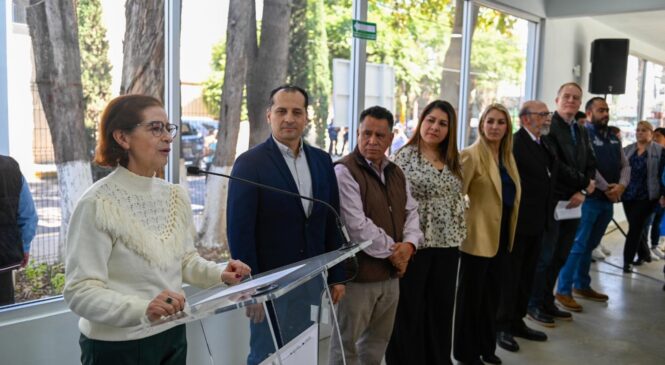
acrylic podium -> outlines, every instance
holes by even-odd
[[[210,288],[187,298],[188,307],[185,311],[152,323],[142,330],[144,334],[149,335],[177,325],[197,321],[201,321],[214,316],[226,316],[243,319],[239,322],[235,321],[231,326],[245,326],[240,332],[245,338],[235,339],[250,346],[235,346],[232,357],[221,355],[214,356],[210,349],[216,343],[209,343],[204,333],[204,340],[208,349],[210,364],[257,364],[266,365],[319,364],[319,343],[323,336],[328,336],[332,327],[332,336],[340,336],[335,325],[336,319],[328,286],[328,269],[352,257],[360,250],[368,246],[368,241],[349,248],[337,250],[257,275],[248,280],[230,287],[219,286]],[[227,333],[234,332],[228,329],[223,330]],[[247,326],[250,330],[248,335]]]

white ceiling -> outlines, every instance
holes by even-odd
[[[665,50],[665,14],[665,10],[656,10],[658,11],[639,12],[610,15],[604,15],[592,16],[591,18],[626,34],[632,38],[635,38],[660,49]]]

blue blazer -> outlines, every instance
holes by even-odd
[[[306,217],[301,200],[295,197],[231,180],[229,184],[227,210],[227,236],[232,258],[241,260],[250,266],[253,274],[259,273],[338,249],[341,244],[341,237],[338,232],[334,215],[328,208],[319,203],[313,202],[310,216]],[[297,186],[276,143],[271,136],[265,141],[239,156],[234,164],[231,175],[297,193]],[[338,187],[330,155],[317,148],[302,144],[311,174],[313,197],[328,202],[339,212],[339,196]],[[339,265],[330,272],[329,283],[341,282],[344,278],[344,272]]]

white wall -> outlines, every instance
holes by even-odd
[[[555,19],[544,22],[542,43],[541,44],[541,68],[539,74],[539,86],[537,91],[538,99],[545,101],[552,110],[554,106],[554,99],[559,86],[565,82],[574,81],[579,82],[585,92],[583,102],[590,96],[586,91],[588,87],[588,75],[590,71],[590,45],[593,40],[599,38],[630,38],[630,53],[656,62],[665,63],[665,50],[661,50],[629,36],[615,29],[588,17],[575,18]],[[576,65],[580,65],[580,77],[574,77],[572,70]]]
[[[51,364],[80,364],[80,348],[78,342],[80,334],[77,324],[79,318],[67,308],[61,296],[32,305],[26,305],[15,308],[0,309],[0,363],[16,365]],[[202,322],[208,342],[216,364],[240,364],[245,362],[249,347],[249,327],[244,312],[244,308],[237,310],[223,313],[207,319]],[[210,364],[208,352],[200,322],[196,321],[187,324],[188,354],[187,364]]]
[[[33,154],[34,109],[31,88],[31,82],[33,76],[31,39],[28,34],[27,25],[13,24],[9,26],[7,42],[8,57],[7,62],[7,69],[8,91],[7,95],[8,111],[9,155],[17,160],[26,179],[30,180],[34,178],[35,170]]]

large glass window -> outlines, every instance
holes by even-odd
[[[493,103],[503,104],[510,112],[514,129],[519,126],[517,119],[520,106],[526,99],[528,50],[530,36],[529,32],[534,31],[535,27],[530,27],[530,21],[490,8],[473,5],[471,19],[472,24],[470,62],[467,120],[465,121],[468,127],[466,145],[473,143],[477,139],[479,118],[485,108]]]
[[[642,119],[650,122],[656,127],[665,127],[665,68],[660,64],[647,61],[645,69],[643,106]]]
[[[22,25],[8,29],[7,45],[10,50],[7,64],[8,74],[8,105],[9,155],[18,161],[31,190],[39,218],[36,235],[31,245],[29,264],[25,267],[14,272],[15,298],[17,303],[58,295],[62,292],[64,281],[64,260],[65,229],[78,198],[93,182],[106,175],[110,171],[91,163],[97,139],[96,130],[101,112],[107,103],[122,92],[151,93],[145,90],[135,90],[125,85],[160,85],[159,77],[150,80],[151,75],[163,74],[163,61],[154,62],[155,72],[122,74],[123,68],[143,63],[141,51],[125,58],[123,47],[146,41],[139,48],[146,52],[155,51],[147,44],[163,44],[147,40],[163,38],[163,25],[137,34],[139,27],[126,27],[126,23],[137,25],[137,16],[149,13],[154,17],[148,23],[159,24],[164,12],[161,7],[144,9],[148,2],[138,2],[134,12],[126,18],[125,1],[107,0],[79,0],[71,3],[72,8],[62,7],[62,16],[53,17],[62,22],[59,28],[72,31],[71,24],[78,24],[78,43],[67,43],[68,37],[52,37],[50,32],[36,33],[42,43],[54,45],[37,50],[33,46],[36,42],[25,29],[30,27],[32,7],[44,6],[43,2],[28,6],[27,0],[13,0],[12,22]],[[55,73],[48,61],[54,57],[50,52],[60,52],[65,65]],[[80,74],[76,74],[73,66],[80,62]],[[52,87],[55,85],[69,85],[66,89]],[[79,132],[83,139],[72,139]],[[51,77],[57,74],[63,78],[55,80]],[[45,19],[35,18],[37,22],[46,23]],[[153,52],[158,56],[164,52]],[[155,92],[154,96],[163,97]]]
[[[368,20],[377,24],[377,40],[367,42],[367,62],[390,68],[394,84],[390,98],[371,98],[380,91],[376,84],[382,85],[380,77],[376,80],[375,74],[368,64],[366,82],[367,89],[365,107],[380,103],[393,112],[397,123],[395,130],[396,135],[391,148],[393,152],[404,144],[416,126],[419,115],[428,103],[436,99],[448,100],[457,108],[458,102],[462,16],[461,11],[456,13],[456,1],[446,2],[435,1],[425,2],[401,2],[378,0],[369,2]]]
[[[607,100],[610,111],[610,120],[609,124],[618,127],[621,131],[623,146],[635,142],[635,129],[639,114],[642,73],[644,69],[644,62],[631,54],[628,58],[625,93],[616,95],[608,95]]]

